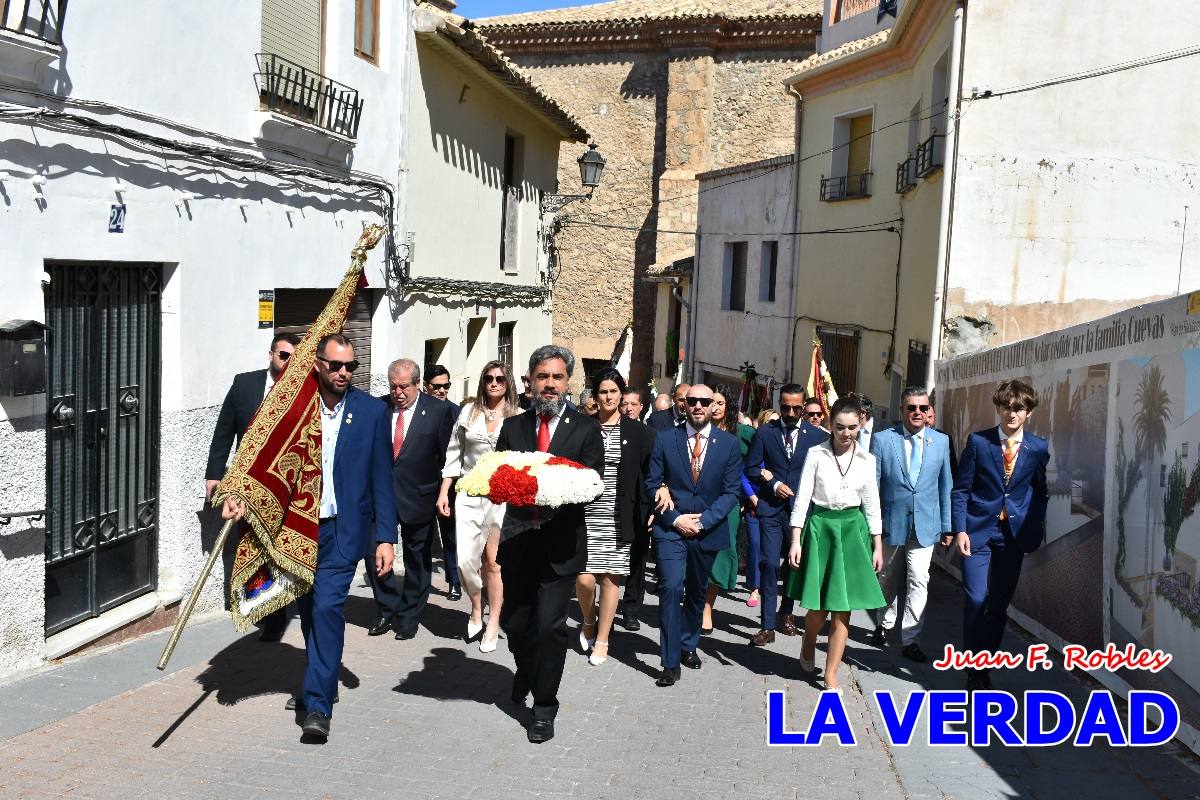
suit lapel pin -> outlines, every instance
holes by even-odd
[[[568,424],[570,420],[569,417],[565,417],[565,415],[562,420],[564,424]]]
[[[346,416],[346,424],[351,424],[352,422],[353,416],[352,418],[352,413],[348,413]]]
[[[424,414],[425,416],[425,412],[423,409],[421,412],[422,417]]]

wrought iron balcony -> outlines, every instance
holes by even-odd
[[[0,30],[6,31],[38,39],[54,45],[62,45],[62,32],[68,4],[66,0],[3,0],[0,10]]]
[[[821,177],[820,196],[821,201],[837,201],[870,197],[870,183],[871,171],[857,174],[837,177]]]
[[[263,108],[350,138],[356,137],[364,103],[356,90],[305,68],[276,54],[260,53],[256,55],[258,69],[255,77]]]
[[[896,194],[904,194],[916,187],[917,183],[916,168],[916,157],[910,156],[904,160],[898,163],[896,173]]]
[[[942,168],[944,161],[945,135],[935,133],[919,145],[916,154],[916,177],[923,178]]]

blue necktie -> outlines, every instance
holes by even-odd
[[[920,473],[923,455],[923,436],[918,432],[910,437],[911,447],[909,462],[909,471],[910,481],[915,487]]]

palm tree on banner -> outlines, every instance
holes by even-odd
[[[1148,607],[1152,600],[1153,586],[1149,577],[1152,570],[1153,538],[1150,523],[1151,509],[1162,505],[1150,502],[1149,493],[1162,482],[1157,479],[1158,471],[1154,467],[1165,451],[1167,432],[1167,423],[1171,420],[1170,399],[1165,388],[1161,368],[1156,364],[1144,372],[1137,388],[1135,402],[1137,410],[1133,420],[1135,437],[1135,457],[1147,463],[1147,523],[1145,533],[1145,551],[1143,576]]]

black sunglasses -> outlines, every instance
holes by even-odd
[[[360,362],[356,360],[347,361],[331,360],[320,356],[316,356],[317,359],[326,363],[331,372],[336,373],[345,368],[348,372],[353,373],[360,366]]]
[[[686,397],[686,403],[688,406],[699,405],[702,407],[707,407],[711,405],[713,401],[713,398],[694,397]]]
[[[482,377],[485,384],[504,383],[506,380],[505,376],[501,375],[486,375]]]
[[[806,417],[814,418],[818,418],[824,416],[824,411],[812,411],[810,412],[805,412]]]
[[[780,413],[789,411],[798,414],[802,412],[804,407],[804,404],[794,405],[781,404],[779,407]]]
[[[449,382],[445,383],[432,383],[428,384],[431,392],[435,392],[448,391],[450,384]]]
[[[910,413],[917,411],[924,413],[929,411],[932,405],[924,404],[907,404],[904,409]]]
[[[292,353],[291,351],[276,351],[275,354],[281,361],[287,361],[290,357]]]

